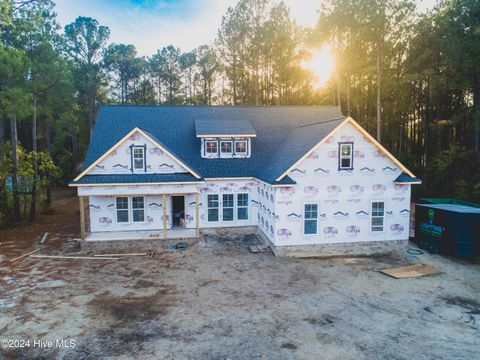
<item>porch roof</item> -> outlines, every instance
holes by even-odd
[[[203,182],[203,179],[198,179],[189,173],[174,173],[170,174],[129,174],[107,175],[88,175],[84,176],[77,181],[69,183],[72,185],[95,185],[122,184],[167,183],[188,183]]]

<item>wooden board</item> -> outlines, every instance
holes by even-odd
[[[382,273],[387,275],[398,279],[401,278],[405,278],[426,276],[433,275],[442,273],[434,267],[428,265],[422,264],[417,264],[415,265],[411,265],[397,268],[393,268],[381,270],[378,270]]]
[[[92,260],[118,260],[118,258],[112,257],[99,257],[79,256],[61,256],[41,255],[31,255],[29,256],[33,258],[56,259],[73,259]]]

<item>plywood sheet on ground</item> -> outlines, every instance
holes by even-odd
[[[412,265],[402,267],[379,270],[382,273],[393,277],[398,279],[399,278],[405,278],[426,276],[433,275],[441,273],[438,269],[432,266],[427,265],[423,264],[418,264]]]

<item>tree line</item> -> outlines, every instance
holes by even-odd
[[[240,0],[224,14],[214,42],[186,52],[173,45],[165,46],[149,56],[139,56],[134,45],[110,43],[110,29],[91,17],[80,17],[62,29],[57,22],[54,3],[49,0],[0,0],[0,224],[13,224],[25,219],[33,220],[39,209],[49,211],[50,185],[66,183],[79,171],[90,139],[99,105],[103,103],[154,105],[168,104],[204,105],[337,105],[358,121],[426,181],[418,190],[418,196],[449,196],[474,201],[480,201],[479,148],[480,84],[480,0],[440,0],[432,11],[420,13],[412,0],[326,0],[319,11],[317,26],[309,27],[298,26],[284,2],[272,0]],[[330,44],[335,60],[335,72],[329,82],[319,90],[314,87],[315,73],[303,65],[303,61],[325,44]]]

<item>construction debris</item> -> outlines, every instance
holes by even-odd
[[[439,274],[442,272],[435,268],[435,267],[423,264],[415,264],[417,265],[412,265],[396,268],[392,268],[388,269],[380,270],[379,271],[384,274],[398,279],[403,278],[417,277],[433,275]]]
[[[250,252],[255,253],[262,253],[266,252],[270,250],[269,246],[263,245],[251,245],[249,246]]]
[[[74,259],[93,260],[106,260],[104,259],[113,260],[118,260],[118,258],[116,257],[98,257],[78,256],[61,256],[41,255],[31,255],[32,258],[38,258],[57,259]]]
[[[259,251],[257,247],[258,246],[252,245],[250,245],[249,248],[251,253],[258,253]]]
[[[131,256],[145,256],[149,254],[147,253],[122,253],[118,253],[116,254],[95,254],[94,257],[114,257]]]
[[[49,234],[50,233],[46,232],[45,233],[40,242],[40,244],[44,244],[42,243],[46,242],[47,238]]]
[[[30,255],[41,250],[42,249],[37,249],[32,251],[28,253],[27,253],[15,258],[10,260],[10,262],[13,262],[17,260],[21,259]]]

